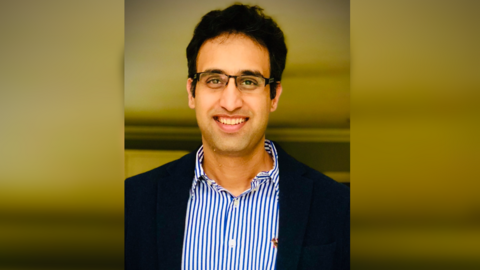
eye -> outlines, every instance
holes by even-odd
[[[246,80],[242,82],[244,83],[242,84],[248,85],[252,85],[255,83],[251,80]]]
[[[225,80],[222,76],[221,74],[211,73],[209,74],[205,74],[204,77],[201,78],[201,81],[208,87],[212,89],[221,89],[225,84]]]
[[[207,82],[209,84],[219,84],[221,83],[220,79],[216,78],[210,78],[212,79],[208,79]]]
[[[245,86],[254,87],[258,86],[259,85],[258,80],[257,78],[253,77],[241,77],[240,84]]]

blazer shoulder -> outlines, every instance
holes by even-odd
[[[158,183],[169,176],[173,174],[187,170],[194,170],[193,164],[194,164],[196,150],[176,160],[170,162],[146,172],[130,177],[125,180],[125,190],[126,194],[133,192],[133,193],[137,193],[137,192],[145,194],[145,192],[154,191]]]
[[[322,173],[299,161],[284,151],[279,145],[275,143],[275,147],[276,147],[280,164],[280,175],[285,174],[281,172],[286,170],[286,175],[295,176],[301,175],[301,176],[311,180],[315,186],[319,187],[321,190],[328,191],[328,193],[345,198],[349,198],[350,192],[349,187],[334,180]]]
[[[168,175],[168,171],[167,168],[168,168],[177,162],[179,160],[175,160],[163,165],[145,172],[130,177],[125,180],[125,182],[126,186],[130,186],[145,185],[151,184],[159,179],[163,176]]]
[[[304,177],[306,177],[310,179],[314,182],[314,184],[319,186],[321,188],[328,190],[335,195],[336,195],[343,197],[345,196],[349,197],[350,193],[350,188],[347,186],[343,184],[338,182],[322,173],[302,163],[302,165],[306,168],[305,171]]]
[[[343,184],[336,181],[322,173],[305,165],[304,165],[306,169],[305,174],[302,176],[311,179],[314,185],[314,192],[317,196],[320,195],[323,202],[327,201],[339,208],[345,211],[349,211],[350,205],[350,188]]]
[[[312,181],[316,190],[319,190],[322,196],[340,198],[341,200],[349,202],[350,195],[350,191],[349,187],[334,180],[320,172],[295,159],[282,149],[278,144],[274,143],[278,154],[280,170],[280,176],[284,175],[293,177],[297,177],[300,175]]]

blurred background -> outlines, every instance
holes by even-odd
[[[271,115],[266,137],[275,141],[295,158],[343,183],[348,185],[350,180],[350,131],[350,18],[349,1],[284,1],[264,0],[247,2],[252,5],[256,4],[263,8],[265,13],[273,18],[284,32],[288,50],[286,67],[282,79],[283,91],[278,110]],[[127,1],[125,5],[125,131],[126,177],[160,166],[198,148],[201,143],[201,135],[196,123],[195,112],[188,107],[186,89],[187,69],[186,48],[193,35],[193,31],[203,15],[214,9],[224,9],[235,2],[214,0],[198,1]]]
[[[123,182],[124,178],[123,91],[124,15],[124,1],[112,0],[93,0],[77,1],[47,0],[43,1],[27,0],[16,1],[0,0],[0,269],[123,269]]]

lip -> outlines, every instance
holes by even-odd
[[[249,117],[237,115],[232,116],[230,115],[216,115],[212,118],[215,122],[223,132],[228,133],[233,133],[237,132],[249,121]],[[234,119],[242,118],[246,120],[245,121],[241,123],[237,124],[225,124],[219,121],[219,118],[223,118]]]

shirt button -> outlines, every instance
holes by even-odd
[[[211,180],[207,180],[208,185],[211,186],[212,185],[212,181]]]
[[[236,241],[233,239],[232,238],[229,242],[229,244],[230,248],[234,248],[236,244]]]
[[[237,207],[238,207],[239,203],[239,201],[236,197],[234,200],[234,206]]]

